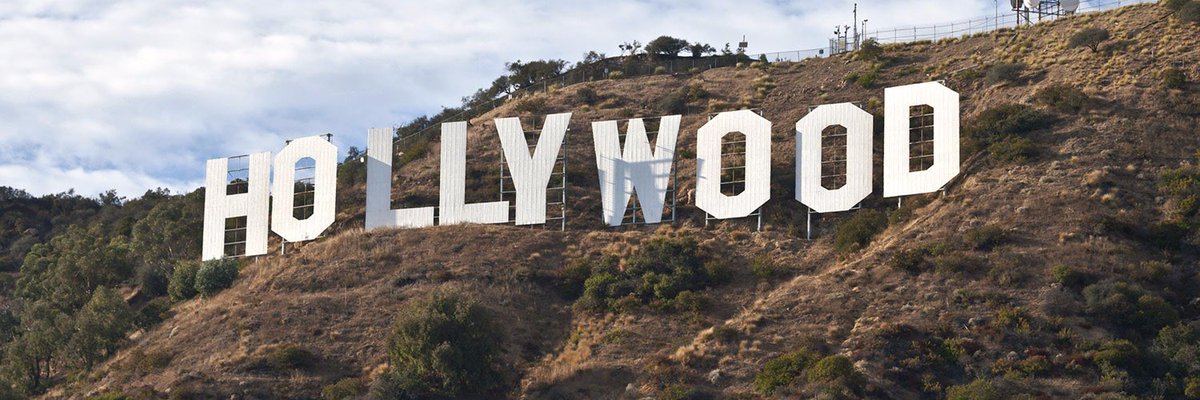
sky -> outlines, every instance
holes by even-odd
[[[589,49],[616,56],[619,43],[668,35],[721,47],[747,36],[750,54],[825,47],[835,24],[851,24],[852,1],[588,1],[395,1],[365,0],[264,2],[257,0],[8,0],[0,3],[0,183],[39,195],[71,190],[90,196],[115,188],[121,196],[136,197],[155,187],[187,192],[203,185],[205,160],[263,151],[278,152],[287,139],[331,132],[342,153],[351,146],[364,147],[367,128],[397,126],[411,119],[453,105],[502,74],[505,61],[543,59],[579,60]],[[955,21],[994,13],[994,1],[984,0],[859,0],[859,19],[869,19],[868,29]]]

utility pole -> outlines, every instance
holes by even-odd
[[[854,42],[854,46],[855,50],[858,50],[860,45],[860,41],[858,27],[858,23],[856,22],[854,25],[854,33],[853,31],[854,39],[853,37]],[[853,14],[853,21],[857,21],[858,21],[857,14],[857,3],[854,3]]]

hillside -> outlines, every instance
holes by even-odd
[[[877,59],[864,54],[577,84],[513,101],[471,121],[468,201],[494,200],[500,149],[492,118],[520,115],[527,127],[543,114],[572,111],[571,130],[563,149],[570,162],[567,230],[504,226],[451,226],[414,230],[362,231],[362,185],[351,183],[339,194],[339,219],[325,238],[249,262],[232,288],[206,299],[192,299],[172,307],[169,318],[133,335],[108,361],[49,390],[45,398],[83,398],[107,392],[150,398],[319,398],[326,386],[358,378],[364,387],[388,370],[388,333],[404,306],[439,290],[467,292],[501,321],[502,386],[480,398],[940,398],[967,393],[975,398],[1107,398],[1200,396],[1200,333],[1189,328],[1200,316],[1196,212],[1200,110],[1200,26],[1164,17],[1166,9],[1149,3],[952,41],[888,46]],[[858,211],[813,218],[818,228],[811,242],[804,239],[805,208],[793,200],[794,123],[817,105],[854,101],[875,115],[881,129],[883,87],[940,80],[963,95],[963,174],[942,194],[883,200],[879,186]],[[673,224],[624,229],[603,228],[589,122],[666,114],[683,110],[678,159],[680,220]],[[712,111],[758,108],[773,124],[772,200],[765,207],[763,232],[742,221],[707,224],[688,196],[695,183],[694,134]],[[688,290],[695,298],[641,303],[616,301],[592,307],[583,279],[599,274],[605,262],[632,265],[666,247],[728,270],[728,276]],[[437,205],[438,143],[432,140],[401,149],[414,155],[396,170],[395,201],[406,206]],[[794,370],[763,368],[789,359],[847,360],[853,367]],[[1111,35],[1097,51],[1067,45],[1071,36],[1088,27],[1104,27]],[[301,348],[315,359],[299,367],[281,368],[269,359],[283,347]],[[1163,73],[1172,68],[1188,77],[1182,86],[1164,87]],[[997,65],[1020,62],[1015,73],[999,74]],[[875,135],[877,165],[883,140]],[[780,383],[763,390],[772,373]]]

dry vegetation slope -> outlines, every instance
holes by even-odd
[[[391,318],[404,302],[443,285],[465,289],[484,301],[505,322],[505,364],[511,366],[514,396],[545,398],[652,396],[675,384],[726,395],[755,396],[754,376],[771,357],[817,343],[828,353],[845,355],[866,375],[865,393],[901,398],[933,396],[943,387],[1004,373],[996,365],[1045,357],[1054,373],[1007,379],[1004,384],[1025,392],[1062,396],[1118,390],[1089,370],[1066,372],[1082,356],[1044,342],[1101,340],[1115,333],[1081,315],[1058,309],[1079,307],[1079,294],[1051,284],[1051,267],[1060,263],[1100,277],[1123,273],[1123,268],[1148,260],[1165,260],[1189,270],[1195,266],[1189,251],[1166,253],[1094,228],[1107,215],[1153,222],[1168,205],[1156,192],[1154,181],[1161,171],[1193,157],[1198,144],[1196,115],[1184,116],[1189,94],[1161,88],[1160,71],[1179,66],[1194,80],[1200,77],[1196,27],[1168,21],[1141,29],[1164,15],[1160,7],[1145,5],[1063,19],[1032,28],[933,44],[916,44],[886,49],[890,61],[870,89],[845,80],[846,75],[871,71],[871,62],[842,57],[743,69],[725,68],[682,77],[658,76],[575,85],[510,104],[473,121],[471,146],[479,191],[468,200],[491,200],[498,146],[491,117],[574,111],[567,152],[572,161],[572,228],[565,233],[504,226],[464,226],[365,233],[352,228],[289,253],[253,263],[234,287],[210,300],[194,300],[177,308],[174,317],[139,338],[81,386],[81,393],[110,389],[169,391],[192,389],[253,396],[316,397],[323,386],[349,376],[374,376],[386,366],[385,340]],[[1083,112],[1054,112],[1059,122],[1030,136],[1042,151],[1024,163],[975,158],[945,195],[906,199],[905,211],[866,248],[846,254],[834,249],[832,226],[848,216],[820,218],[823,233],[815,242],[802,241],[803,207],[791,200],[792,125],[811,105],[855,101],[881,116],[882,88],[940,78],[963,95],[964,122],[1003,102],[1033,104],[1032,94],[1054,83],[1074,84],[1095,101]],[[774,199],[767,208],[767,230],[756,234],[735,223],[703,229],[703,217],[688,205],[680,223],[652,230],[598,230],[599,205],[588,122],[662,113],[663,98],[692,85],[708,93],[688,98],[680,142],[680,199],[685,201],[694,181],[694,134],[709,111],[757,106],[774,124]],[[653,235],[694,235],[709,254],[733,261],[738,277],[708,293],[713,306],[695,314],[646,310],[618,314],[575,311],[552,279],[571,258],[630,253]],[[436,203],[437,156],[421,158],[398,170],[397,196],[409,205]],[[262,358],[275,347],[294,343],[318,355],[320,365],[297,372],[263,368]],[[951,366],[928,366],[919,344],[927,338],[947,339],[965,352]],[[1111,30],[1110,48],[1099,53],[1065,46],[1068,36],[1090,25]],[[895,268],[897,253],[940,245],[938,267]],[[1028,64],[1015,82],[991,83],[981,77],[991,65],[1012,60]],[[757,279],[748,272],[747,261],[763,255],[786,269],[783,278]],[[994,249],[971,244],[992,227],[1008,238]],[[588,106],[575,94],[583,85],[595,89],[600,101]],[[361,218],[361,204],[342,204],[343,219]],[[896,203],[880,200],[878,188],[865,206],[882,210]],[[1184,308],[1180,313],[1189,321],[1198,311]]]

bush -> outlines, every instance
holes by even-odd
[[[842,253],[848,253],[859,250],[869,244],[873,237],[884,230],[887,225],[887,218],[882,212],[867,209],[858,211],[850,218],[837,226],[834,241],[835,248]]]
[[[621,71],[613,71],[609,73],[608,78],[614,80],[621,79],[625,77],[625,74]]]
[[[1086,311],[1091,314],[1123,327],[1147,333],[1157,332],[1160,328],[1175,323],[1179,317],[1178,312],[1168,303],[1156,295],[1145,292],[1141,289],[1123,282],[1109,281],[1090,285],[1084,288],[1083,293],[1085,301]]]
[[[1018,80],[1025,69],[1026,65],[1022,63],[998,63],[989,68],[986,75],[986,79],[989,83],[1010,82],[1014,82]]]
[[[546,109],[547,102],[545,96],[529,96],[517,102],[513,109],[519,113],[542,114]]]
[[[576,98],[582,103],[588,105],[594,105],[600,100],[599,96],[596,91],[589,87],[584,86],[576,91]]]
[[[1182,7],[1176,14],[1181,20],[1195,24],[1196,23],[1200,23],[1200,2],[1193,0]]]
[[[200,267],[195,276],[195,293],[205,297],[210,297],[231,286],[239,273],[237,259],[224,259],[207,261]]]
[[[769,256],[761,255],[750,260],[750,269],[754,276],[762,280],[770,280],[782,274],[782,269]]]
[[[934,269],[936,272],[945,274],[966,272],[978,269],[985,265],[986,260],[959,253],[954,253],[950,254],[946,254],[935,257],[933,261]]]
[[[888,266],[894,269],[900,270],[912,274],[918,274],[928,269],[928,263],[926,260],[927,252],[923,249],[905,249],[894,253],[888,262]]]
[[[269,366],[277,370],[283,370],[300,369],[305,368],[313,364],[318,359],[314,354],[294,344],[285,344],[271,350],[267,355],[265,360]]]
[[[397,316],[387,343],[392,369],[383,380],[383,385],[421,398],[433,396],[462,397],[487,393],[502,383],[498,362],[501,349],[501,336],[490,312],[477,301],[456,292],[436,292],[426,297],[410,303]]]
[[[1192,2],[1192,0],[1163,0],[1162,2],[1165,7],[1174,12],[1176,12],[1183,8],[1186,5]]]
[[[1137,369],[1139,363],[1141,359],[1141,353],[1137,346],[1125,339],[1111,339],[1103,342],[1098,350],[1094,351],[1091,355],[1093,362],[1100,365],[1108,365],[1126,370]]]
[[[874,61],[881,60],[884,55],[884,49],[875,39],[870,38],[863,41],[859,49],[858,54],[859,57],[864,60]]]
[[[1168,68],[1162,72],[1161,77],[1164,87],[1171,89],[1183,89],[1187,81],[1187,78],[1184,72],[1176,68]]]
[[[754,383],[755,389],[764,395],[771,395],[779,388],[790,384],[819,359],[817,355],[809,351],[799,351],[782,355],[765,363],[762,370],[755,376]]]
[[[684,94],[677,91],[667,95],[659,101],[658,108],[662,111],[669,114],[684,114],[687,110],[687,103]]]
[[[1052,267],[1051,274],[1052,281],[1060,284],[1065,287],[1070,287],[1075,288],[1080,287],[1085,283],[1087,279],[1086,275],[1074,269],[1061,264]]]
[[[171,299],[177,302],[186,300],[194,297],[197,293],[195,287],[195,281],[197,273],[200,268],[200,263],[189,261],[180,261],[175,267],[168,285],[168,293]]]
[[[967,384],[948,387],[946,391],[946,400],[1001,400],[1005,398],[990,380],[977,379]]]
[[[1078,113],[1088,108],[1090,101],[1087,95],[1080,90],[1068,84],[1053,84],[1042,89],[1034,95],[1034,99],[1038,102],[1046,105],[1062,113]]]
[[[695,400],[700,399],[701,393],[696,389],[683,385],[672,385],[661,392],[658,398],[660,400]]]
[[[874,69],[859,75],[855,78],[854,83],[863,88],[867,89],[874,88],[877,84],[879,77],[879,71]]]
[[[170,316],[170,302],[167,298],[160,297],[147,302],[139,311],[136,318],[136,323],[139,328],[148,328],[158,324]]]
[[[1040,151],[1039,146],[1034,142],[1028,138],[1008,136],[988,146],[988,151],[993,159],[1005,162],[1025,162],[1037,156]]]
[[[671,307],[683,291],[697,292],[722,283],[729,278],[727,267],[709,262],[700,252],[697,241],[690,237],[655,237],[645,242],[639,250],[627,259],[623,270],[618,269],[614,258],[609,264],[591,266],[591,275],[584,283],[583,294],[576,303],[578,308],[596,311],[630,311],[646,304],[653,304],[659,307]],[[696,299],[687,295],[682,300],[689,301]],[[693,308],[694,304],[681,305],[685,308]]]
[[[1111,35],[1107,29],[1095,27],[1086,28],[1072,35],[1069,40],[1068,45],[1073,48],[1082,47],[1086,47],[1092,50],[1092,52],[1098,52],[1100,44],[1109,39]]]
[[[857,382],[860,378],[859,374],[849,359],[843,356],[837,355],[831,355],[816,362],[812,367],[807,370],[807,377],[810,382],[843,382],[852,383]]]
[[[666,67],[662,66],[657,66],[654,71],[654,74],[659,75],[668,73],[668,69]]]
[[[995,225],[988,225],[968,231],[964,236],[964,242],[971,249],[983,251],[988,251],[1008,241],[1008,236],[1004,229]]]
[[[323,388],[321,398],[324,400],[337,400],[356,399],[367,393],[367,385],[364,379],[360,378],[345,378],[333,384],[328,385]]]
[[[1035,110],[1028,106],[1019,104],[1007,104],[985,110],[971,122],[965,130],[967,140],[972,152],[989,146],[993,143],[1010,136],[1021,136],[1037,130],[1049,127],[1054,121],[1054,116]]]

